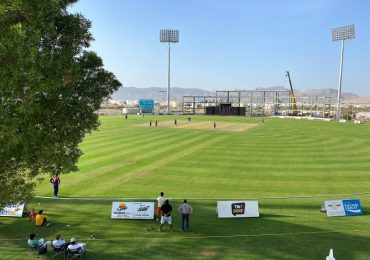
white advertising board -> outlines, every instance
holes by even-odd
[[[331,217],[342,216],[353,216],[362,215],[363,213],[360,203],[359,199],[347,199],[345,200],[339,200],[325,201],[325,207],[327,214],[327,216]]]
[[[111,217],[113,219],[154,219],[154,202],[112,202],[112,206]]]
[[[259,217],[259,214],[258,201],[217,201],[217,206],[218,218],[238,218],[255,217]]]
[[[5,206],[4,208],[0,210],[0,216],[3,217],[22,217],[24,208],[24,202],[23,204],[19,204],[9,205]]]
[[[342,200],[334,200],[330,201],[325,201],[325,207],[327,214],[327,216],[344,216],[346,215],[344,209],[343,205]]]

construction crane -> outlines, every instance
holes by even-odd
[[[293,115],[296,115],[298,111],[296,99],[293,88],[290,75],[289,71],[286,71],[286,77],[288,78],[290,87],[291,95],[291,100],[293,107]]]

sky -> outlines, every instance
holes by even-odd
[[[114,73],[125,87],[167,87],[167,77],[168,55],[167,46],[159,41],[159,29],[178,29],[180,33],[180,41],[171,48],[171,87],[198,88],[209,90],[232,90],[237,89],[250,90],[260,87],[289,86],[284,72],[289,69],[294,88],[302,91],[315,88],[338,88],[341,42],[332,42],[331,35],[332,28],[351,24],[355,25],[356,38],[345,42],[342,92],[351,92],[363,96],[370,96],[370,1],[364,0],[185,0],[81,0],[68,10],[81,13],[92,22],[91,31],[95,39],[90,48],[102,57],[106,69]]]

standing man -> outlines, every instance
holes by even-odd
[[[160,194],[160,197],[157,198],[157,216],[156,220],[159,221],[161,216],[161,208],[164,204],[166,200],[165,196],[164,198],[164,194],[162,191]]]
[[[177,126],[177,121],[178,120],[174,119],[174,125]]]
[[[58,197],[58,193],[60,181],[60,179],[58,175],[59,174],[54,175],[50,180],[51,184],[52,183],[54,187],[54,197],[56,198]]]
[[[168,222],[170,228],[170,232],[172,232],[172,207],[169,203],[169,200],[167,199],[164,204],[161,208],[161,222],[159,231],[161,232],[163,226],[166,221]]]
[[[216,128],[216,123],[215,121],[213,125],[214,129]]]
[[[178,212],[181,213],[182,217],[182,226],[181,231],[190,231],[189,226],[189,215],[192,214],[193,210],[192,207],[188,204],[186,199],[185,198],[183,205],[182,203],[178,209]],[[185,221],[186,223],[186,230],[185,227]]]

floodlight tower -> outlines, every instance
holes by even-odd
[[[341,47],[340,66],[339,81],[338,90],[337,105],[336,118],[340,120],[340,112],[341,114],[340,107],[341,93],[342,79],[343,65],[344,45],[344,41],[346,40],[355,38],[355,30],[354,25],[348,25],[346,26],[338,27],[332,29],[332,41],[341,41],[342,43]]]
[[[161,29],[160,32],[160,42],[167,43],[168,43],[168,77],[167,96],[167,114],[170,114],[170,67],[171,47],[171,43],[178,43],[179,41],[179,30],[165,29]]]

